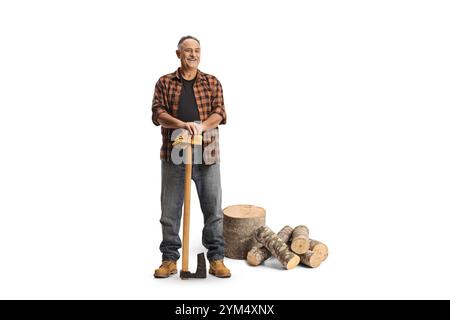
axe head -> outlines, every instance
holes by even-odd
[[[180,278],[184,280],[192,278],[203,279],[207,277],[206,268],[206,262],[205,258],[204,253],[199,253],[197,256],[197,269],[195,273],[192,273],[188,271],[180,271]]]

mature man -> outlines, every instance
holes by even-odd
[[[202,72],[198,68],[200,60],[200,41],[192,36],[185,36],[180,39],[176,53],[182,65],[175,72],[162,76],[156,83],[152,106],[152,120],[155,125],[161,125],[162,138],[163,142],[160,153],[162,162],[161,219],[163,238],[160,247],[162,254],[162,264],[154,273],[155,278],[166,278],[170,275],[178,272],[176,263],[180,256],[178,251],[181,247],[181,242],[179,234],[184,196],[184,163],[180,162],[180,153],[171,147],[175,129],[185,130],[192,135],[201,133],[203,137],[202,152],[193,152],[192,178],[195,182],[204,218],[204,226],[202,236],[203,245],[208,249],[207,256],[210,263],[209,273],[222,278],[231,277],[230,271],[223,263],[224,250],[223,227],[223,213],[221,207],[221,190],[219,156],[219,143],[218,124],[226,124],[226,114],[224,104],[222,86],[216,77]]]

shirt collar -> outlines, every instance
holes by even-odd
[[[176,71],[172,73],[172,79],[177,78],[179,80],[181,80],[181,67],[179,67]],[[197,76],[196,74],[197,79],[199,79],[203,81],[207,81],[205,74],[198,69],[197,70]]]

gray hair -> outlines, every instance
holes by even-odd
[[[177,47],[179,49],[181,49],[181,46],[184,41],[188,39],[192,39],[196,41],[200,44],[200,41],[196,38],[192,36],[188,35],[187,36],[183,36],[179,41]]]

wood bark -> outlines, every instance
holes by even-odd
[[[228,207],[223,210],[224,215],[223,226],[223,232],[225,243],[225,256],[234,259],[246,259],[247,254],[251,248],[257,244],[254,234],[256,229],[266,224],[265,223],[266,212],[263,208],[251,205],[234,205]]]
[[[276,257],[285,268],[289,270],[293,268],[299,264],[300,260],[299,256],[290,251],[288,245],[273,232],[270,228],[266,226],[262,226],[256,230],[256,239],[268,249],[272,255]]]
[[[272,256],[272,255],[269,250],[259,243],[257,246],[255,246],[248,252],[247,257],[247,261],[250,265],[255,266],[262,264],[267,259]],[[291,236],[293,229],[293,228],[289,226],[284,226],[277,234],[277,235],[283,242],[287,243],[289,240]]]

